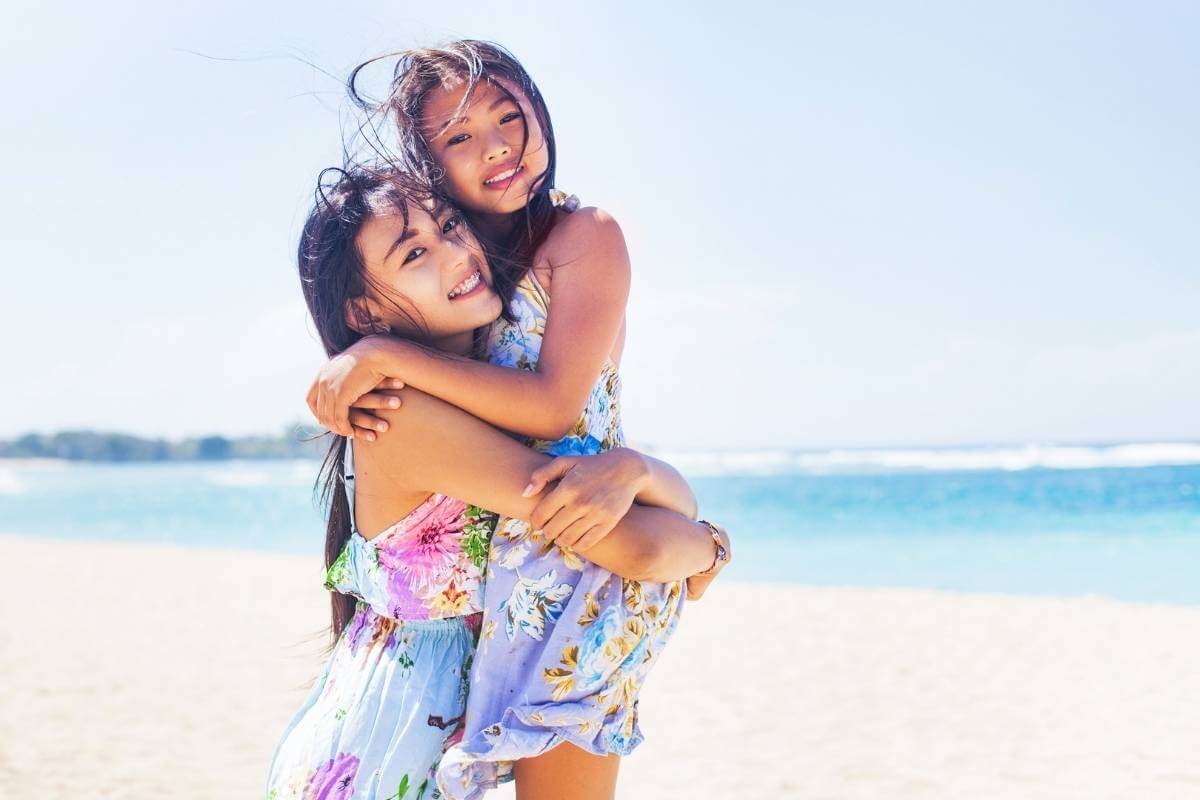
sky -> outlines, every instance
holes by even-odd
[[[323,357],[307,319],[295,274],[294,247],[319,168],[339,162],[348,110],[341,81],[358,61],[392,50],[465,36],[498,40],[520,57],[547,97],[559,144],[559,186],[613,213],[627,234],[634,272],[624,373],[626,429],[637,443],[675,449],[883,446],[1200,439],[1200,114],[1200,7],[1190,3],[955,3],[725,4],[713,11],[692,3],[180,2],[153,7],[117,0],[102,5],[18,2],[0,32],[7,191],[0,193],[0,339],[3,343],[0,437],[83,427],[167,436],[272,432],[308,417],[302,396]]]

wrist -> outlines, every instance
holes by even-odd
[[[632,449],[623,447],[614,452],[619,452],[627,470],[625,480],[635,489],[638,496],[642,495],[651,485],[653,478],[653,471],[649,460],[639,452]]]
[[[721,570],[730,561],[730,542],[727,532],[722,528],[706,520],[700,520],[696,523],[704,527],[712,539],[714,550],[713,561],[707,569],[697,574],[702,575],[712,575]]]
[[[403,340],[385,335],[375,335],[370,338],[368,348],[365,354],[366,365],[381,377],[400,377],[405,371],[405,357],[408,351],[407,343]]]

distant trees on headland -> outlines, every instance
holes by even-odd
[[[47,458],[86,461],[120,462],[289,458],[323,456],[328,446],[328,437],[315,437],[320,431],[292,425],[279,437],[257,436],[230,438],[217,435],[185,439],[181,441],[143,438],[127,434],[90,431],[67,431],[46,435],[32,433],[7,441],[0,441],[0,458]]]

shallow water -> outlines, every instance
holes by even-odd
[[[692,478],[704,515],[727,526],[735,537],[736,558],[727,575],[741,580],[790,582],[817,585],[900,586],[1023,594],[1102,595],[1124,600],[1200,604],[1200,464],[1123,467],[996,469],[968,451],[958,451],[975,469],[926,469],[868,463],[809,466],[774,459],[765,471],[761,461],[728,458],[714,471],[712,454],[679,461]],[[312,492],[318,464],[310,460],[194,463],[110,464],[0,462],[0,533],[75,538],[152,541],[193,546],[217,546],[313,554],[319,563],[324,528]]]

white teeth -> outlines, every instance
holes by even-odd
[[[516,174],[520,167],[518,166],[492,177],[484,182],[485,184],[489,184],[507,179]]]
[[[481,276],[479,272],[475,272],[461,282],[448,294],[448,298],[452,299],[473,290],[478,284]]]

